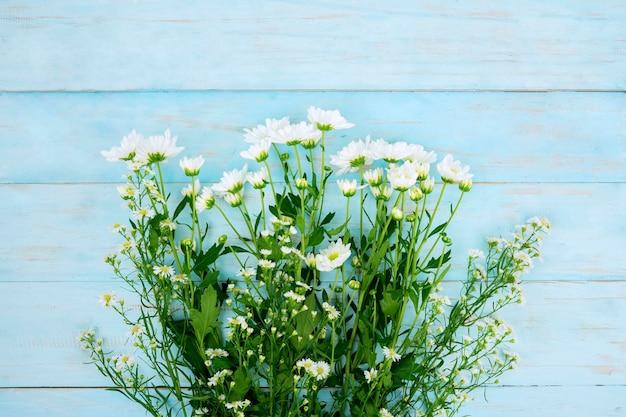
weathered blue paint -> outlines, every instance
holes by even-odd
[[[330,152],[349,139],[367,135],[418,142],[442,155],[450,151],[472,166],[476,182],[452,231],[457,255],[481,243],[482,236],[505,233],[511,225],[536,214],[551,218],[554,229],[545,246],[544,260],[525,283],[527,303],[505,314],[517,332],[520,367],[487,391],[487,403],[479,392],[463,412],[476,416],[626,416],[626,165],[626,3],[618,0],[486,2],[373,1],[308,2],[292,0],[208,2],[197,0],[183,2],[98,0],[92,2],[16,0],[0,4],[0,225],[3,238],[0,255],[0,416],[141,416],[144,412],[119,395],[103,390],[108,384],[86,361],[75,336],[86,327],[100,326],[113,349],[125,349],[126,331],[96,300],[101,291],[120,288],[101,259],[119,243],[107,227],[127,216],[114,189],[125,169],[106,162],[98,152],[114,145],[133,128],[151,135],[170,127],[189,157],[199,153],[211,161],[202,173],[205,183],[217,180],[223,170],[239,166],[243,130],[271,117],[305,118],[308,105],[337,109],[358,125],[329,144]],[[464,269],[460,258],[445,286],[453,288]],[[167,181],[185,181],[175,163],[166,168]]]

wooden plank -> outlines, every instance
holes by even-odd
[[[423,92],[415,93],[367,92],[221,92],[199,93],[172,92],[168,93],[0,94],[0,134],[4,146],[0,158],[0,183],[75,182],[118,182],[125,169],[123,164],[111,164],[100,155],[100,151],[114,146],[133,129],[146,135],[160,134],[169,127],[189,157],[200,153],[211,162],[204,167],[203,178],[210,180],[218,179],[223,171],[244,165],[238,154],[249,146],[243,141],[243,130],[264,122],[265,118],[279,118],[289,115],[294,122],[306,119],[307,108],[312,105],[328,109],[339,108],[348,120],[357,124],[353,129],[342,131],[328,143],[328,153],[335,153],[349,140],[366,136],[419,143],[443,156],[450,151],[471,166],[477,182],[626,182],[626,173],[623,162],[626,157],[626,95],[601,93],[474,93]],[[182,177],[177,163],[166,166],[167,177],[174,180]]]
[[[63,90],[199,89],[531,89],[623,90],[626,85],[623,76],[626,66],[626,8],[621,0],[536,2],[528,0],[510,3],[475,0],[451,4],[438,4],[424,0],[409,2],[403,0],[346,2],[265,1],[252,3],[242,0],[208,5],[201,0],[183,2],[174,8],[165,0],[145,2],[93,1],[86,4],[71,1],[13,0],[0,6],[0,55],[4,64],[0,67],[0,91]]]
[[[549,417],[566,415],[572,417],[600,416],[605,417],[620,417],[625,415],[626,405],[626,386],[591,386],[589,387],[499,387],[489,388],[486,394],[488,402],[482,398],[483,392],[477,392],[474,401],[466,403],[459,415],[466,415],[488,417],[526,417],[531,414],[536,417]],[[54,417],[108,417],[113,414],[118,417],[138,417],[145,416],[143,409],[116,393],[97,389],[0,389],[0,406],[5,416]]]
[[[560,282],[528,281],[523,284],[526,301],[524,306],[511,306],[500,315],[515,328],[517,343],[510,348],[520,355],[519,368],[502,377],[502,384],[509,386],[570,386],[623,385],[626,377],[626,304],[626,281]],[[114,312],[98,305],[98,297],[105,291],[113,290],[131,306],[136,304],[119,282],[95,280],[91,282],[46,282],[40,283],[0,282],[0,290],[3,295],[0,357],[11,359],[0,361],[0,387],[101,387],[111,384],[92,366],[87,364],[89,358],[76,338],[83,331],[92,327],[106,340],[107,346],[119,354],[133,352],[132,346],[127,345],[129,327],[122,324]],[[455,297],[457,285],[449,282],[443,290],[448,296]]]
[[[623,257],[623,232],[626,228],[626,184],[603,183],[599,184],[477,184],[463,200],[463,205],[448,233],[454,240],[454,276],[462,274],[465,268],[466,250],[475,247],[484,247],[484,236],[506,235],[513,226],[534,215],[546,217],[553,221],[553,230],[544,247],[544,262],[527,279],[534,280],[624,280],[626,273]],[[0,281],[73,282],[108,278],[110,273],[102,258],[113,251],[122,243],[116,235],[108,231],[114,223],[127,221],[128,215],[113,184],[0,185],[0,216],[4,235],[9,237],[0,246],[0,258],[7,261],[0,263]],[[216,213],[210,212],[205,216],[215,237],[228,232],[225,223]],[[337,212],[343,212],[341,199],[333,199]],[[172,192],[175,196],[184,184],[179,184]],[[249,193],[249,203],[254,204],[253,194]]]

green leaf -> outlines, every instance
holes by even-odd
[[[175,220],[186,206],[189,200],[188,197],[184,197],[177,206],[172,216],[172,220]]]
[[[385,291],[382,298],[381,303],[381,308],[384,313],[390,316],[394,316],[400,308],[402,304],[403,296],[403,290],[390,288]]]
[[[430,233],[428,237],[430,237],[442,231],[448,224],[449,223],[445,222],[434,228]]]
[[[217,302],[217,291],[211,286],[205,289],[201,298],[201,310],[191,309],[190,310],[191,323],[200,346],[204,346],[204,338],[214,329],[219,328],[221,323],[218,320],[221,309]]]

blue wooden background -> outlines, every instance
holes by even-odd
[[[144,413],[120,395],[106,391],[107,381],[88,364],[76,336],[91,325],[103,329],[113,347],[125,343],[125,329],[96,302],[101,291],[118,288],[102,258],[120,242],[107,229],[127,216],[114,190],[124,169],[106,162],[98,152],[114,145],[134,128],[145,134],[157,134],[170,127],[189,157],[200,153],[211,160],[203,180],[217,180],[223,170],[239,165],[243,129],[260,123],[267,117],[305,118],[308,105],[339,110],[357,126],[346,134],[351,138],[365,135],[414,141],[443,154],[450,151],[472,167],[477,185],[468,196],[454,236],[459,252],[536,214],[550,218],[554,228],[545,245],[544,260],[524,283],[527,305],[509,310],[506,317],[517,330],[520,367],[463,409],[468,415],[489,417],[626,416],[626,2],[609,0],[429,1],[307,1],[285,0],[228,2],[147,0],[0,0],[0,401],[0,416],[140,417]],[[183,180],[174,163],[166,171],[170,181]]]

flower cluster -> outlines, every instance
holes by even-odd
[[[218,181],[204,177],[202,156],[180,158],[181,174],[189,180],[180,193],[171,193],[160,166],[182,151],[168,131],[162,136],[143,137],[134,131],[113,148],[102,153],[109,161],[126,161],[130,172],[117,190],[130,212],[128,223],[111,228],[123,238],[120,248],[105,259],[138,300],[131,306],[111,291],[101,294],[100,303],[116,312],[129,327],[129,339],[137,350],[134,354],[109,352],[91,329],[79,337],[98,369],[115,383],[118,390],[144,407],[152,416],[357,416],[454,415],[473,389],[495,382],[502,373],[515,366],[516,356],[506,349],[514,340],[512,329],[494,314],[509,304],[522,301],[520,280],[540,256],[541,235],[550,228],[546,220],[534,217],[514,231],[513,239],[488,238],[485,251],[473,249],[468,254],[467,274],[459,294],[443,295],[442,282],[452,267],[450,226],[464,195],[472,189],[471,169],[448,154],[438,162],[436,153],[414,143],[366,138],[352,140],[332,156],[325,153],[333,131],[354,127],[337,111],[310,107],[305,121],[291,122],[289,118],[273,119],[243,132],[249,148],[239,153],[248,163],[224,173]],[[212,235],[219,221],[231,231],[225,235]],[[249,201],[260,202],[259,209],[251,210]],[[148,367],[149,379],[139,369]]]

